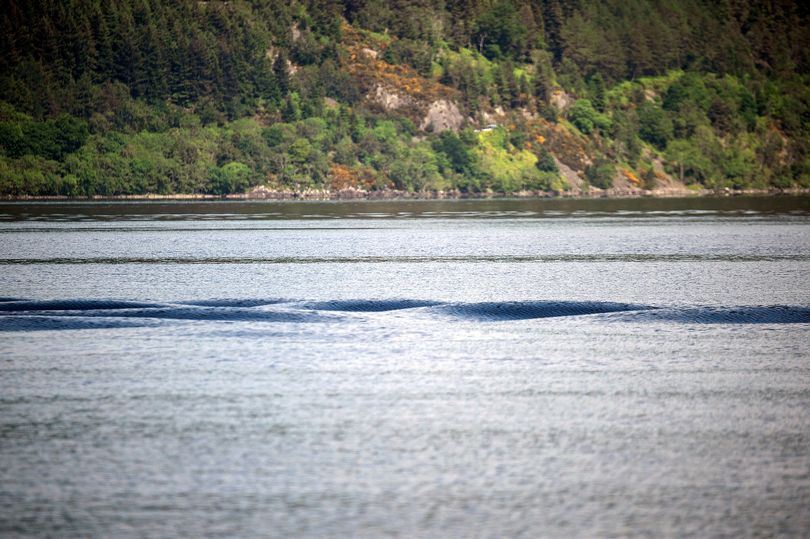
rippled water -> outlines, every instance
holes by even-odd
[[[7,536],[288,536],[520,537],[665,536],[807,536],[810,523],[810,202],[807,198],[752,199],[327,203],[0,204],[0,534]]]

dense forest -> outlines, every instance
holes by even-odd
[[[611,188],[652,189],[673,186],[693,190],[810,187],[810,4],[784,0],[347,0],[3,0],[0,15],[0,196],[95,196],[196,193],[377,191],[473,193],[572,192]]]

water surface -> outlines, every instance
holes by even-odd
[[[544,537],[806,535],[810,525],[810,284],[810,202],[806,197],[667,200],[358,202],[352,203],[0,203],[0,533],[11,536],[310,536]]]

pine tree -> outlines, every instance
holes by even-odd
[[[551,97],[553,89],[551,79],[547,70],[540,64],[535,64],[534,89],[534,95],[538,101],[538,104],[547,104]]]
[[[276,84],[282,97],[288,94],[290,87],[290,82],[288,68],[288,58],[285,51],[281,49],[278,53],[274,61],[272,70],[276,80]]]
[[[552,51],[554,63],[557,64],[562,61],[564,49],[562,38],[562,33],[563,15],[559,0],[543,0],[543,11],[544,27],[546,35],[546,40],[549,50]]]
[[[590,99],[596,110],[604,113],[607,105],[606,98],[606,90],[604,80],[600,72],[596,72],[588,81]]]

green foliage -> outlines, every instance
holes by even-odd
[[[704,77],[695,72],[690,72],[682,75],[669,86],[664,94],[663,105],[664,109],[670,111],[679,111],[685,106],[696,107],[700,110],[704,111],[708,108],[711,96],[705,84]]]
[[[607,160],[600,159],[586,169],[586,178],[590,185],[603,189],[607,189],[612,187],[614,177],[616,173],[615,165]]]
[[[4,157],[0,157],[0,194],[5,196],[42,195],[60,194],[65,195],[74,195],[74,190],[70,186],[72,180],[68,178],[62,178],[59,173],[59,163],[32,155],[26,155],[18,159],[11,159]]]
[[[433,147],[435,151],[443,153],[447,158],[453,170],[460,174],[473,172],[475,165],[475,158],[468,146],[464,141],[451,131],[443,131],[433,143]]]
[[[509,0],[499,0],[477,18],[473,24],[473,40],[477,44],[478,50],[490,59],[498,59],[508,55],[515,57],[520,54],[525,46],[528,30],[513,2]]]
[[[547,150],[543,148],[540,153],[537,160],[536,165],[537,169],[543,172],[547,172],[557,174],[559,174],[559,168],[552,155]]]
[[[61,114],[54,119],[40,122],[34,121],[24,115],[16,116],[14,120],[0,122],[0,147],[6,156],[16,158],[26,155],[40,156],[50,160],[59,160],[65,155],[75,151],[83,145],[89,134],[87,122],[66,114]]]
[[[473,111],[477,110],[479,97],[484,96],[491,98],[494,94],[496,66],[483,56],[469,49],[462,48],[457,52],[446,50],[442,52],[440,59],[443,74],[441,78],[441,82],[459,89],[462,93],[464,105]]]
[[[267,144],[271,147],[276,147],[283,144],[291,144],[295,137],[295,126],[288,123],[276,123],[262,131],[262,135]]]
[[[534,66],[534,94],[537,100],[538,108],[540,111],[547,107],[548,103],[553,91],[553,70],[550,55],[541,51],[537,51],[533,56]]]
[[[344,136],[339,140],[335,146],[335,153],[333,159],[335,163],[351,166],[356,164],[357,160],[357,147],[349,136]]]
[[[642,149],[641,141],[638,136],[639,130],[639,123],[635,110],[630,109],[628,110],[618,110],[614,112],[611,135],[613,139],[613,156],[618,161],[625,161],[634,166],[636,165],[641,155]]]
[[[568,111],[569,120],[584,134],[590,134],[596,127],[603,131],[609,129],[611,125],[610,119],[605,115],[598,112],[593,106],[590,100],[584,99],[577,99]]]
[[[405,151],[405,155],[391,163],[389,171],[389,176],[397,189],[412,191],[422,191],[441,186],[441,181],[438,165],[435,154],[427,146],[419,145],[413,148]]]
[[[810,170],[810,13],[788,2],[664,3],[647,0],[568,1],[488,0],[433,2],[414,0],[216,2],[35,0],[13,3],[0,18],[0,194],[83,196],[158,193],[239,193],[259,183],[287,189],[327,188],[334,174],[373,188],[391,187],[411,191],[451,188],[469,191],[566,188],[553,157],[538,136],[548,134],[555,156],[578,165],[594,161],[586,173],[591,185],[609,186],[615,172],[610,163],[632,166],[650,186],[655,178],[650,159],[665,157],[667,170],[687,182],[710,188],[808,185]],[[390,83],[412,88],[440,83],[474,125],[493,112],[504,127],[485,132],[426,134],[419,130],[424,103],[411,103],[383,114],[368,104],[369,83],[351,69],[360,60],[382,72]],[[555,108],[561,87],[575,100],[567,111]],[[579,132],[565,148],[570,126],[556,119],[563,112]],[[356,58],[360,46],[377,50],[378,60]],[[340,17],[354,25],[348,31]]]
[[[234,161],[226,164],[221,167],[211,169],[211,192],[215,194],[226,194],[244,191],[249,184],[251,173],[250,169],[244,164],[239,162]]]
[[[559,177],[559,173],[551,170],[543,170],[537,166],[538,157],[528,150],[514,147],[509,141],[508,133],[502,127],[486,132],[479,133],[479,143],[475,151],[480,165],[480,171],[484,178],[483,187],[502,192],[511,192],[523,190],[548,190],[553,189],[562,190],[564,186]]]
[[[561,37],[566,44],[564,49],[566,58],[572,61],[577,67],[577,74],[572,76],[579,78],[578,72],[587,76],[597,72],[603,73],[606,78],[613,80],[621,79],[626,73],[627,66],[625,57],[628,51],[624,50],[619,35],[604,24],[605,19],[612,18],[610,11],[596,3],[586,5],[584,11],[576,10],[562,27]]]
[[[405,39],[398,39],[392,41],[390,45],[386,48],[383,57],[385,61],[391,64],[407,64],[411,66],[420,74],[427,77],[431,76],[433,67],[433,52],[427,43]]]
[[[659,149],[665,148],[667,143],[673,136],[673,129],[672,122],[663,109],[652,103],[646,102],[638,108],[639,135],[642,139]]]
[[[603,77],[602,77],[601,73],[597,72],[588,80],[588,92],[591,97],[591,100],[595,109],[600,112],[604,112],[607,105],[606,89]]]
[[[712,172],[712,165],[706,158],[699,146],[697,141],[691,140],[678,139],[670,142],[666,150],[667,159],[677,167],[676,171],[681,181],[703,181],[708,179]]]
[[[586,93],[585,83],[579,66],[569,57],[565,57],[557,67],[557,79],[561,86],[570,92],[576,95],[581,95]]]

